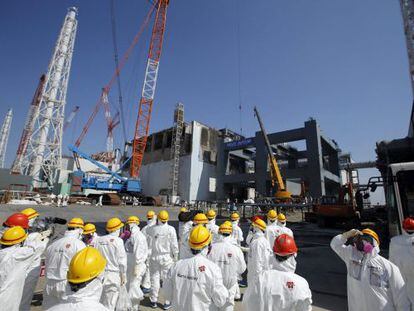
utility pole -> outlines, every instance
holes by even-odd
[[[50,189],[56,181],[58,172],[61,167],[62,149],[62,137],[67,89],[76,34],[77,26],[77,9],[74,7],[70,7],[66,16],[57,41],[55,47],[53,55],[49,65],[39,103],[35,116],[33,128],[27,140],[27,150],[23,156],[22,165],[22,173],[33,176],[34,187],[45,187],[45,181]]]
[[[8,140],[13,116],[12,109],[9,109],[7,113],[1,128],[0,133],[0,168],[4,168],[6,151],[7,149]]]

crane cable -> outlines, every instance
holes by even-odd
[[[118,49],[116,31],[115,5],[115,1],[114,0],[110,0],[110,5],[111,23],[112,35],[114,54],[115,68],[119,68]],[[120,110],[120,116],[122,127],[124,139],[124,142],[127,142],[127,137],[125,120],[123,104],[123,101],[121,85],[121,81],[120,72],[117,76],[118,97],[118,101]]]

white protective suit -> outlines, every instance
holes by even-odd
[[[145,263],[148,257],[148,247],[146,237],[142,233],[138,225],[136,224],[129,224],[130,228],[131,234],[130,238],[126,241],[125,246],[127,257],[127,288],[130,292],[130,297],[133,302],[134,309],[138,309],[138,305],[143,295],[140,288],[144,276],[146,271],[146,265]],[[140,294],[138,298],[131,293],[138,293]],[[135,288],[135,290],[131,291],[132,288]]]
[[[183,232],[183,235],[180,240],[179,249],[179,259],[186,259],[192,257],[193,255],[189,246],[189,236],[191,232],[192,227],[190,230],[185,230],[187,231]]]
[[[190,220],[191,221],[183,222],[179,222],[178,233],[178,238],[181,243],[181,241],[184,235],[185,234],[191,230],[193,226],[193,222]]]
[[[210,220],[209,220],[207,224],[206,223],[206,228],[211,232],[212,236],[212,243],[216,242],[220,239],[219,234],[219,227],[220,226],[216,225],[216,219],[214,218]]]
[[[248,286],[250,286],[261,272],[269,269],[270,259],[272,252],[270,248],[269,243],[265,237],[263,232],[259,228],[254,228],[254,232],[252,240],[250,246],[248,254],[248,264],[247,271],[248,269],[247,278]]]
[[[147,289],[149,289],[151,286],[150,279],[149,262],[149,258],[147,258],[146,265],[146,269],[144,277],[142,282],[142,286]],[[150,220],[148,220],[147,224],[142,228],[141,232],[143,233],[147,240],[147,245],[149,245],[149,240],[147,235],[147,231],[148,229],[156,224],[157,217],[154,214],[154,217]]]
[[[26,274],[30,268],[33,261],[37,255],[37,253],[33,247],[21,247],[20,244],[12,246],[0,250],[0,298],[1,310],[14,311],[19,310],[19,306],[21,301]]]
[[[78,290],[77,292],[72,292],[68,287],[68,293],[66,301],[58,304],[51,308],[46,311],[83,311],[87,310],[94,311],[108,311],[108,309],[102,305],[99,301],[101,296],[103,287],[102,282],[99,278],[97,278],[83,288]]]
[[[204,257],[205,251],[190,258],[180,260],[173,265],[169,271],[164,284],[165,298],[171,301],[173,310],[188,311],[215,311],[229,303],[229,294],[223,283],[222,275],[220,269],[216,264]]]
[[[105,271],[103,275],[104,279],[102,295],[100,301],[108,310],[114,310],[118,299],[120,286],[122,282],[126,282],[127,259],[123,241],[119,236],[121,231],[119,229],[99,238],[95,245],[95,248],[100,251],[103,256],[107,261]]]
[[[292,230],[287,227],[285,223],[278,222],[278,226],[280,227],[281,233],[279,234],[286,234],[292,236],[290,237],[294,237]]]
[[[346,238],[339,234],[333,238],[330,245],[337,255],[345,262],[347,269],[347,279],[348,309],[351,311],[367,311],[376,310],[380,311],[403,310],[410,310],[410,303],[406,291],[405,284],[398,267],[386,259],[379,255],[379,249],[376,245],[371,254],[365,254],[359,251],[352,245],[345,246]]]
[[[73,230],[68,230],[65,232],[63,237],[55,241],[47,247],[45,254],[46,278],[46,285],[43,294],[43,303],[42,305],[43,309],[47,309],[63,301],[66,297],[65,293],[67,282],[66,277],[70,262],[73,256],[79,251],[85,247],[85,244],[80,239],[82,229],[77,229]]]
[[[246,270],[246,264],[244,259],[244,255],[239,247],[231,243],[231,238],[221,236],[222,238],[219,242],[213,243],[210,251],[207,258],[219,266],[221,270],[224,285],[230,293],[229,298],[230,303],[228,303],[223,307],[219,309],[222,311],[230,311],[234,309],[234,297],[238,289],[238,279],[241,274]]]
[[[282,228],[278,225],[277,221],[273,221],[275,222],[268,222],[265,233],[266,238],[268,241],[271,248],[273,248],[274,242],[277,237],[281,234],[282,234]],[[290,230],[291,229],[285,228],[286,229]]]
[[[406,285],[407,293],[411,303],[414,307],[414,234],[409,234],[404,231],[402,235],[396,236],[392,238],[390,242],[389,253],[389,260],[393,263],[399,268]]]
[[[236,241],[238,245],[241,245],[241,241],[242,243],[244,239],[243,234],[243,233],[239,225],[239,221],[232,221],[232,226],[233,228],[231,237]]]
[[[277,310],[284,311],[289,311],[293,310],[298,311],[308,311],[312,310],[312,295],[307,281],[303,278],[293,272],[289,272],[274,270],[268,270],[261,273],[254,283],[249,285],[243,299],[244,310],[271,311]]]
[[[166,223],[160,223],[159,224],[150,228],[147,232],[149,240],[149,249],[150,257],[149,264],[151,279],[151,288],[150,299],[152,303],[157,302],[161,283],[161,281],[165,281],[166,276],[169,269],[178,257],[178,252],[179,252],[176,232],[174,228]],[[167,300],[165,304],[169,304]]]
[[[31,303],[36,286],[40,275],[41,267],[41,258],[46,248],[49,238],[43,238],[42,234],[38,232],[34,232],[30,233],[24,242],[24,246],[33,247],[36,251],[36,255],[29,268],[27,274],[24,285],[23,293],[20,305],[20,311],[30,311]],[[50,236],[51,231],[48,232],[47,236]]]

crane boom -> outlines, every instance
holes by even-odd
[[[158,0],[156,15],[153,27],[147,62],[145,76],[141,98],[139,104],[138,115],[134,132],[130,173],[131,177],[136,178],[139,176],[147,141],[151,116],[153,101],[155,93],[160,59],[166,23],[166,17],[169,0]]]

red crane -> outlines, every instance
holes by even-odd
[[[133,178],[138,178],[140,171],[147,141],[151,116],[153,101],[155,93],[159,64],[166,24],[166,17],[169,0],[158,0],[156,6],[157,8],[156,15],[153,27],[147,62],[145,76],[141,98],[139,104],[138,115],[136,123],[133,141],[132,154],[130,170],[130,176]]]
[[[138,42],[142,34],[149,22],[152,14],[156,6],[151,6],[143,22],[129,47],[126,51],[121,60],[118,67],[115,70],[110,80],[103,89],[100,97],[95,106],[93,111],[82,130],[82,131],[75,143],[75,147],[79,147],[81,143],[88,131],[94,119],[99,111],[101,106],[106,104],[102,100],[107,97],[110,91],[110,90],[127,61],[133,49]],[[108,130],[111,125],[110,119],[106,118],[107,122]],[[106,112],[104,116],[107,116]]]

